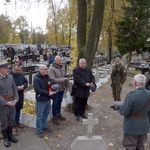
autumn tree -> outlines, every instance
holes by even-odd
[[[9,42],[10,34],[12,30],[12,25],[11,21],[8,16],[4,16],[3,14],[1,15],[0,16],[0,43],[8,43]]]
[[[87,28],[87,1],[85,0],[79,0],[77,1],[78,7],[78,19],[77,36],[78,54],[78,60],[82,57],[83,57],[87,60],[87,64],[90,68],[92,66],[94,57],[97,50],[97,48],[99,41],[101,29],[103,21],[104,4],[105,0],[100,0],[102,1],[96,0],[94,2],[92,16],[92,17],[88,34],[87,33],[86,26]]]
[[[117,48],[115,44],[114,45],[116,31],[116,27],[115,23],[119,21],[120,21],[121,17],[123,16],[123,12],[122,7],[124,3],[122,2],[124,1],[116,0],[107,0],[105,4],[105,8],[104,15],[103,23],[101,35],[101,39],[99,45],[100,51],[106,54],[107,58],[107,62],[108,64],[111,63],[111,59],[116,51],[117,53]]]
[[[141,1],[139,0],[126,0],[127,4],[123,7],[124,12],[124,16],[122,17],[121,21],[117,22],[116,26],[117,26],[116,40],[116,44],[121,54],[128,54],[129,52],[129,61],[130,63],[131,59],[132,52],[136,51],[136,52],[140,53],[143,51],[145,44],[149,37],[150,33],[150,23],[148,18],[150,18],[150,1],[148,0]]]

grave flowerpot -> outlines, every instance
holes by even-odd
[[[21,113],[21,119],[20,120],[21,124],[23,124],[29,127],[36,128],[36,116],[34,115],[29,114]]]
[[[22,125],[23,124],[27,126],[32,128],[36,128],[36,116],[34,115],[29,114],[21,113],[20,121]],[[50,114],[48,117],[48,122],[52,117]]]

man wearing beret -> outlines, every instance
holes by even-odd
[[[18,93],[17,88],[13,79],[12,75],[9,75],[8,65],[7,62],[1,62],[0,65],[0,129],[2,134],[4,138],[4,145],[7,147],[11,146],[10,145],[10,141],[16,143],[19,141],[12,135],[13,131],[13,126],[15,114],[15,106],[18,101]]]
[[[115,66],[112,71],[111,78],[111,82],[112,92],[114,100],[115,101],[121,101],[121,95],[122,87],[124,83],[126,80],[126,70],[124,66],[122,65],[121,60],[121,55],[117,54],[115,57]],[[115,109],[114,106],[115,105],[112,106],[110,107]]]

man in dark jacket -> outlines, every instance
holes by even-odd
[[[25,127],[21,124],[20,123],[20,117],[21,109],[23,109],[24,97],[24,89],[27,87],[28,83],[27,79],[25,77],[21,72],[21,68],[19,64],[14,64],[12,68],[12,71],[9,73],[12,75],[18,90],[19,100],[17,104],[16,105],[15,121],[14,122],[15,126],[18,127],[22,128]]]
[[[149,132],[150,128],[150,91],[146,90],[145,87],[146,78],[145,76],[141,74],[138,74],[134,76],[134,80],[133,85],[135,89],[135,91],[131,92],[127,95],[123,104],[119,110],[119,113],[123,116],[124,116],[123,130],[124,132],[123,143],[122,141],[124,148],[125,146],[126,150],[144,150],[144,143],[146,142],[147,138],[147,133]]]
[[[50,100],[52,95],[56,93],[57,92],[53,92],[49,91],[49,87],[51,83],[52,85],[50,77],[48,75],[48,69],[46,65],[41,65],[39,68],[39,73],[35,76],[33,84],[35,92],[36,92],[36,123],[36,127],[37,133],[39,137],[43,138],[44,136],[42,132],[42,130],[44,130],[48,132],[50,132],[52,131],[48,128],[47,121],[50,110],[51,105],[51,101]]]
[[[75,119],[78,121],[80,120],[80,116],[84,117],[82,118],[87,118],[87,116],[85,114],[85,106],[86,108],[88,98],[90,94],[90,87],[91,83],[94,83],[95,85],[95,79],[92,73],[92,70],[90,68],[86,67],[86,60],[83,58],[82,57],[79,61],[79,66],[76,67],[73,71],[73,76],[74,80],[73,91],[72,95],[75,97],[74,108],[74,113],[76,117]]]

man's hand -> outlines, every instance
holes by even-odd
[[[22,86],[18,86],[18,90],[20,91],[24,90],[24,85],[20,85]]]
[[[16,103],[19,101],[15,100],[13,101],[16,106]]]
[[[51,96],[57,92],[55,92],[49,91],[49,96]]]
[[[90,83],[86,83],[86,86],[89,87],[90,85]]]
[[[16,100],[14,101],[8,101],[6,105],[10,107],[12,107],[16,105]]]
[[[64,79],[65,81],[69,79],[67,78],[66,76]]]

